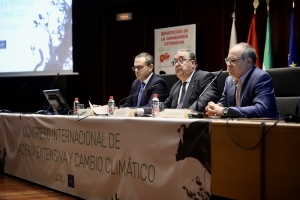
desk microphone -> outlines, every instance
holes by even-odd
[[[9,98],[8,99],[5,103],[4,107],[1,111],[0,109],[0,112],[5,113],[10,113],[11,111],[6,109],[6,106],[9,101],[17,94],[25,87],[27,83],[24,83],[13,95]]]
[[[118,104],[118,108],[120,108],[120,103],[125,100],[133,96],[138,95],[141,91],[140,91],[136,93],[126,97],[126,98],[121,99]],[[144,92],[152,88],[154,88],[160,85],[162,83],[157,83],[159,84],[156,84],[144,90],[143,91]]]
[[[188,114],[188,117],[191,118],[203,118],[203,117],[205,113],[206,112],[195,112]],[[223,71],[222,68],[218,73],[213,79],[207,86],[199,96],[199,98],[203,95],[208,88],[215,80]],[[198,110],[198,104],[196,104],[196,110]]]

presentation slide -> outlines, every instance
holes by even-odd
[[[0,76],[25,76],[48,75],[56,75],[58,72],[64,74],[73,73],[72,18],[72,0],[0,0]]]

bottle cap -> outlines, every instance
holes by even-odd
[[[75,100],[78,100],[80,98],[75,98]]]
[[[153,94],[153,97],[158,97],[158,94]]]
[[[109,99],[113,99],[114,97],[113,96],[109,96]]]

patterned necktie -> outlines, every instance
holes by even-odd
[[[240,105],[240,96],[242,84],[241,80],[239,79],[236,85],[236,106],[239,107]]]
[[[143,82],[141,82],[139,93],[138,99],[136,107],[139,107],[140,105],[144,90],[145,83]]]
[[[180,100],[178,106],[178,108],[182,108],[182,107],[184,100],[186,92],[186,83],[188,82],[184,82],[182,85],[181,91],[181,95]]]

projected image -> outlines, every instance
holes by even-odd
[[[40,58],[40,62],[35,66],[34,70],[60,70],[64,69],[71,70],[73,65],[72,60],[72,44],[70,38],[71,38],[72,24],[71,8],[65,0],[57,0],[55,1],[50,1],[50,3],[53,7],[45,13],[38,14],[37,18],[33,20],[35,27],[41,29],[47,33],[45,36],[44,40],[48,42],[48,48],[42,48],[33,44],[29,47],[34,55],[38,51],[38,57]]]
[[[27,72],[34,72],[53,71],[57,72],[66,71],[73,71],[73,60],[72,53],[73,49],[72,44],[72,0],[26,0],[20,1],[4,0],[0,0],[0,61],[0,73]]]

